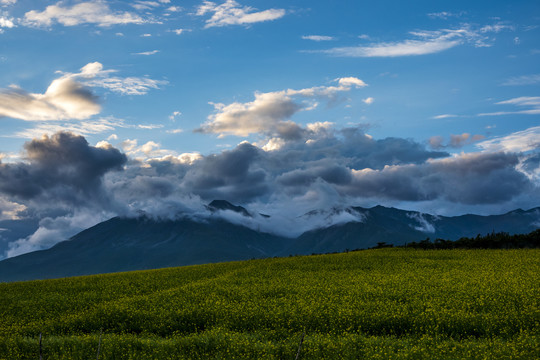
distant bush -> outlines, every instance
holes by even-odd
[[[456,241],[446,240],[438,238],[433,241],[428,238],[418,242],[412,242],[403,246],[405,247],[421,249],[507,249],[530,248],[540,248],[540,228],[528,234],[519,234],[511,235],[505,232],[501,232],[497,233],[493,232],[487,235],[482,236],[479,234],[473,238],[463,237]]]

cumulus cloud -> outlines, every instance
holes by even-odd
[[[424,55],[438,53],[455,47],[463,44],[470,43],[477,47],[482,47],[491,46],[490,39],[485,33],[498,32],[508,28],[502,25],[485,26],[479,29],[473,29],[470,25],[466,25],[458,29],[444,29],[433,31],[414,31],[409,33],[415,38],[394,42],[388,42],[374,43],[367,45],[340,47],[319,51],[331,55],[345,57],[389,57],[412,56]]]
[[[47,6],[45,10],[41,12],[36,10],[33,10],[26,13],[23,21],[26,25],[40,27],[49,27],[56,23],[66,26],[74,26],[84,24],[94,24],[101,27],[109,27],[114,25],[137,24],[142,24],[148,21],[135,14],[128,12],[116,12],[111,9],[106,1],[98,0],[78,3],[72,6],[63,6],[63,2],[59,2],[55,5]]]
[[[385,205],[414,204],[430,207],[440,205],[463,209],[485,205],[510,210],[520,204],[538,203],[539,153],[523,155],[501,149],[487,152],[451,155],[443,151],[433,151],[412,140],[396,138],[374,139],[358,127],[338,128],[328,121],[298,127],[300,131],[295,139],[270,138],[258,145],[243,142],[231,149],[208,155],[193,153],[178,154],[162,149],[160,143],[149,141],[140,144],[135,140],[127,140],[121,143],[122,150],[131,160],[104,140],[93,147],[80,136],[64,133],[27,142],[24,161],[0,164],[0,198],[9,202],[3,206],[12,215],[24,206],[25,213],[40,212],[45,219],[36,234],[12,244],[10,254],[46,247],[73,234],[77,227],[76,218],[87,218],[78,224],[89,224],[107,215],[138,215],[142,212],[158,218],[173,218],[188,216],[203,219],[210,216],[204,206],[214,199],[223,199],[246,206],[254,215],[249,220],[234,214],[216,214],[236,222],[261,230],[293,236],[316,227],[348,221],[362,221],[362,215],[349,213],[343,209],[348,205],[381,204]],[[418,226],[428,233],[430,224],[418,217]],[[272,140],[280,144],[270,149],[264,149]],[[313,212],[309,210],[333,209],[331,212]],[[91,210],[97,213],[94,218],[86,217]],[[271,218],[259,217],[258,212],[268,214]],[[534,128],[529,136],[534,139]]]
[[[480,153],[476,154],[464,154],[454,157],[427,161],[423,164],[386,166],[381,170],[364,169],[360,170],[353,170],[353,181],[345,189],[352,195],[365,197],[384,198],[407,201],[432,201],[438,199],[465,204],[491,204],[508,201],[522,193],[531,190],[532,185],[525,175],[518,171],[516,167],[519,163],[518,155],[501,153]]]
[[[322,86],[295,90],[291,89],[266,93],[255,93],[255,98],[252,102],[242,103],[236,102],[228,105],[222,104],[214,104],[216,111],[203,126],[195,131],[206,133],[217,133],[221,136],[232,135],[245,137],[255,133],[261,133],[286,139],[298,139],[302,130],[298,125],[290,120],[292,116],[300,111],[313,109],[317,104],[298,101],[298,98],[308,100],[323,99],[333,102],[340,93],[349,91],[353,88],[368,86],[361,80],[352,76],[336,79],[338,86]]]
[[[35,139],[25,144],[25,162],[0,164],[0,192],[15,199],[44,202],[53,201],[52,206],[60,206],[60,202],[73,207],[87,206],[91,203],[108,201],[106,196],[101,193],[101,179],[105,173],[114,170],[120,170],[127,160],[125,156],[111,146],[98,148],[89,145],[84,137],[65,132],[61,132],[50,137],[46,135],[39,139]]]
[[[205,28],[216,27],[220,27],[232,25],[247,25],[260,22],[275,20],[283,17],[287,12],[283,9],[271,9],[260,11],[248,6],[242,6],[237,2],[233,0],[228,0],[218,6],[216,3],[209,1],[204,1],[203,4],[198,7],[196,15],[203,16],[208,13],[212,13],[212,16],[206,20]]]
[[[0,33],[4,30],[1,28],[11,28],[15,27],[14,19],[10,17],[6,14],[2,14],[2,12],[0,12]]]
[[[101,109],[97,98],[89,88],[94,87],[101,87],[111,91],[127,95],[144,95],[151,89],[156,89],[167,82],[143,77],[123,77],[111,76],[117,70],[104,70],[102,63],[94,62],[88,64],[81,68],[79,73],[62,73],[61,77],[54,80],[43,94],[28,92],[15,85],[0,90],[0,117],[8,117],[28,121],[40,121],[63,120],[84,120],[99,113]]]
[[[10,86],[9,88],[0,90],[0,116],[14,118],[29,121],[60,120],[69,119],[86,119],[100,112],[100,106],[95,95],[86,87],[82,84],[68,77],[63,77],[53,81],[47,89],[44,94],[39,94],[29,93],[16,86]]]

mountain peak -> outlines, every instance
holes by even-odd
[[[252,217],[252,216],[244,207],[240,206],[233,205],[233,204],[225,200],[213,200],[207,207],[209,210],[213,212],[221,210],[228,210],[236,212],[243,215],[247,217]]]

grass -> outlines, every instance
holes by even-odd
[[[303,331],[305,336],[300,355],[302,359],[540,359],[540,307],[540,250],[436,250],[381,249],[338,254],[258,260],[63,279],[0,284],[0,359],[39,359],[38,336],[43,333],[43,359],[95,359],[101,332],[100,359],[295,359]]]

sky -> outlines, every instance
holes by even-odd
[[[207,203],[219,198],[271,216],[263,228],[291,235],[322,224],[320,219],[297,226],[291,221],[314,209],[383,205],[440,215],[495,214],[540,206],[540,3],[536,1],[391,1],[361,2],[254,0],[56,1],[0,0],[0,259],[48,247],[112,216],[133,216],[141,214],[171,219],[186,214],[203,214]],[[30,224],[24,237],[10,227],[18,222]]]

